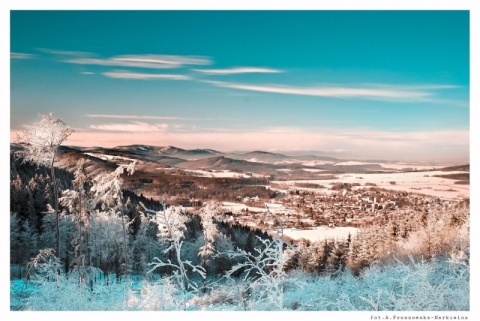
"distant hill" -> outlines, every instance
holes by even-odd
[[[470,170],[470,165],[468,164],[465,165],[451,166],[438,169],[441,171],[462,171],[469,172]]]
[[[397,172],[402,170],[381,166],[385,162],[342,160],[326,156],[304,155],[291,156],[259,150],[241,153],[227,153],[210,149],[185,149],[173,146],[156,146],[136,144],[135,145],[119,146],[110,148],[96,147],[61,146],[58,162],[58,166],[69,170],[73,169],[80,158],[87,158],[92,174],[105,170],[112,170],[118,165],[137,160],[137,169],[155,175],[161,170],[170,169],[176,169],[180,175],[191,175],[186,170],[230,171],[237,173],[250,173],[273,177],[278,180],[303,179],[324,179],[340,173],[366,173]],[[465,165],[444,167],[440,171],[460,171],[469,172],[469,164]],[[10,148],[12,152],[23,150],[19,144],[11,144]],[[391,162],[394,166],[396,162]]]
[[[180,163],[175,167],[194,170],[195,169],[206,169],[223,170],[227,170],[241,172],[253,172],[265,174],[275,170],[277,166],[271,164],[254,162],[238,159],[234,159],[223,156],[217,156],[213,157],[197,160],[193,160]]]
[[[180,148],[173,146],[161,146],[139,145],[130,145],[126,146],[119,146],[110,149],[113,150],[122,151],[136,154],[154,156],[167,155],[173,157],[184,159],[193,159],[207,157],[223,154],[217,151],[209,149],[196,149],[188,150]]]
[[[258,150],[250,152],[242,153],[233,153],[227,154],[228,157],[236,159],[240,159],[252,161],[257,162],[276,163],[280,163],[284,162],[293,164],[294,163],[300,164],[304,162],[313,161],[326,161],[333,162],[341,160],[335,158],[322,156],[306,155],[290,156],[278,153],[274,153],[263,151]]]

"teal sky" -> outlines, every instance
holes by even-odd
[[[66,143],[87,146],[110,146],[130,144],[174,145],[186,148],[211,148],[227,150],[315,151],[337,157],[403,160],[463,161],[469,158],[469,11],[11,11],[11,132],[16,132],[38,120],[37,114],[52,112],[78,131]]]

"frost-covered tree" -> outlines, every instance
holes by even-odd
[[[74,217],[78,233],[78,235],[73,239],[75,250],[74,248],[75,260],[74,265],[79,269],[79,282],[82,283],[84,278],[85,263],[84,242],[88,248],[88,233],[90,217],[90,211],[93,209],[91,200],[85,190],[85,185],[87,182],[87,174],[85,170],[85,159],[81,158],[77,164],[77,168],[74,173],[75,178],[72,182],[74,190],[66,190],[62,192],[62,196],[60,199],[60,203],[69,210]]]
[[[160,255],[162,250],[160,241],[159,243],[156,236],[157,232],[156,225],[150,221],[150,219],[142,212],[142,209],[137,209],[140,222],[140,225],[132,243],[131,255],[132,259],[132,269],[137,272],[144,274],[150,270],[149,264],[153,259],[153,258]]]
[[[39,122],[35,123],[28,129],[17,136],[17,141],[24,149],[22,155],[25,161],[36,163],[38,165],[44,165],[50,168],[51,175],[54,192],[56,223],[56,256],[60,257],[60,232],[59,223],[58,200],[58,185],[56,181],[54,166],[59,146],[75,131],[69,127],[61,120],[55,117],[56,116],[52,113],[38,115],[41,119]]]
[[[154,215],[153,220],[158,225],[159,231],[159,236],[168,242],[169,246],[163,253],[173,252],[175,256],[175,261],[168,259],[166,262],[157,257],[149,264],[153,267],[149,272],[161,267],[168,266],[174,269],[173,274],[176,284],[180,287],[183,298],[183,309],[186,310],[187,295],[187,291],[191,290],[195,291],[198,290],[198,286],[193,280],[189,278],[187,269],[191,269],[193,273],[197,273],[203,278],[205,278],[205,270],[200,266],[192,264],[191,261],[182,259],[182,250],[184,235],[188,218],[183,212],[182,207],[172,207],[166,208],[166,204],[163,202],[163,210],[159,211],[153,211],[148,209],[141,203],[140,203],[147,212]]]
[[[203,229],[204,245],[200,247],[198,255],[202,258],[202,265],[207,275],[207,263],[209,259],[215,252],[215,248],[214,243],[215,239],[219,234],[218,228],[214,221],[223,211],[219,204],[214,203],[210,203],[200,209],[198,213],[200,218]],[[206,274],[203,283],[203,291],[206,292]]]
[[[200,217],[203,229],[204,241],[204,245],[200,249],[199,255],[204,261],[214,253],[215,249],[214,244],[215,238],[219,232],[215,223],[214,222],[215,218],[221,214],[222,209],[218,204],[210,203],[205,206],[199,210],[198,214]]]
[[[28,220],[23,222],[21,230],[19,237],[20,257],[22,257],[25,261],[30,259],[38,250],[38,235],[37,233]]]
[[[13,263],[18,263],[19,259],[19,243],[21,232],[21,223],[20,219],[16,213],[12,212],[10,212],[10,262]]]
[[[128,274],[128,254],[126,224],[124,219],[125,213],[125,206],[123,198],[123,190],[122,192],[123,181],[122,176],[125,172],[130,175],[133,175],[136,162],[136,160],[127,165],[119,165],[116,170],[110,173],[101,174],[93,179],[94,184],[91,189],[94,194],[96,204],[100,203],[103,209],[108,208],[115,213],[119,214],[122,220],[123,245],[124,249],[125,275],[127,278]]]
[[[58,271],[60,270],[60,260],[53,254],[53,249],[50,248],[40,249],[39,253],[28,262],[27,267],[26,280],[32,279],[37,282],[42,283],[53,281],[58,285],[60,278]]]
[[[243,260],[226,273],[226,277],[229,278],[238,271],[243,271],[243,281],[247,283],[249,288],[255,295],[254,300],[263,304],[268,307],[278,310],[283,310],[284,281],[286,277],[285,266],[288,260],[288,252],[284,250],[288,245],[283,239],[283,235],[282,230],[278,230],[273,240],[257,237],[262,244],[262,248],[255,248],[255,254],[238,249],[237,251],[228,253],[231,258],[239,258]]]
[[[103,211],[97,210],[91,215],[90,222],[90,247],[92,266],[97,267],[103,270],[105,276],[108,276],[112,269],[117,275],[117,279],[120,279],[121,269],[120,263],[123,257],[123,241],[123,237],[118,237],[122,235],[123,225],[122,219],[112,211]]]

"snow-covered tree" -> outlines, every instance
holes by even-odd
[[[162,204],[164,210],[158,211],[153,211],[148,209],[141,203],[140,203],[147,212],[154,215],[153,220],[158,225],[159,231],[159,236],[168,242],[169,246],[163,253],[173,252],[175,256],[175,261],[168,259],[166,262],[157,257],[149,264],[153,267],[149,272],[161,267],[168,266],[174,269],[173,273],[176,284],[180,287],[183,298],[183,309],[186,310],[187,294],[188,290],[198,291],[198,286],[193,280],[189,278],[187,269],[190,268],[193,272],[197,273],[203,278],[205,278],[205,270],[200,266],[192,264],[191,261],[182,259],[181,250],[183,245],[184,233],[186,229],[186,223],[189,219],[183,212],[182,207],[171,207],[167,208],[165,203]]]
[[[93,208],[92,203],[85,190],[85,185],[87,182],[87,175],[85,169],[85,159],[81,158],[77,164],[77,168],[74,173],[75,179],[72,181],[74,189],[72,190],[66,190],[62,192],[62,196],[60,199],[60,203],[69,210],[74,217],[78,233],[74,240],[75,254],[75,260],[74,264],[79,271],[79,282],[82,283],[84,278],[85,266],[84,242],[88,248],[88,233],[90,217],[90,212]]]
[[[240,258],[243,260],[226,273],[226,277],[229,278],[238,271],[243,271],[243,281],[248,283],[248,287],[255,295],[254,300],[263,304],[267,307],[282,311],[283,307],[284,281],[286,277],[285,266],[288,260],[288,252],[284,250],[288,245],[283,239],[283,235],[282,230],[278,230],[273,240],[257,237],[262,244],[262,248],[255,248],[256,255],[244,250],[237,249],[237,251],[228,253],[231,258]]]
[[[27,269],[26,278],[28,281],[32,277],[34,281],[42,283],[49,282],[53,280],[58,285],[60,279],[58,271],[60,270],[60,260],[53,254],[53,249],[49,248],[44,248],[46,249],[41,249],[37,255],[31,259],[27,265]]]
[[[125,272],[125,276],[128,276],[128,247],[126,228],[126,223],[124,219],[125,213],[125,203],[124,205],[122,186],[123,188],[123,180],[121,176],[126,173],[133,176],[136,160],[127,165],[119,165],[116,170],[110,173],[101,174],[93,179],[94,184],[91,190],[94,194],[95,200],[96,203],[100,203],[103,209],[108,208],[115,213],[119,214],[122,220],[123,245],[124,249]]]
[[[104,274],[108,275],[113,270],[116,274],[118,280],[121,274],[120,263],[123,257],[124,243],[123,245],[124,237],[118,237],[122,235],[123,225],[122,218],[111,211],[103,211],[97,210],[91,215],[90,222],[90,247],[92,266],[97,267],[103,270]]]
[[[19,260],[19,243],[21,232],[21,223],[20,219],[16,213],[12,212],[10,212],[10,262],[11,264],[15,262],[16,264]]]
[[[204,245],[200,247],[198,255],[202,258],[202,265],[207,275],[207,262],[210,257],[215,253],[215,248],[214,243],[215,239],[219,234],[218,228],[214,221],[219,216],[223,213],[223,209],[216,203],[210,203],[200,209],[198,213],[201,220],[202,228],[203,226]],[[206,292],[206,274],[203,283],[203,291]]]
[[[152,261],[154,257],[159,256],[162,250],[160,242],[158,242],[156,235],[156,225],[150,221],[148,217],[138,209],[140,224],[132,245],[131,253],[133,270],[143,274],[150,270],[148,263]]]
[[[219,234],[218,229],[214,221],[222,212],[222,208],[217,204],[213,203],[210,203],[200,209],[198,213],[200,217],[202,225],[205,244],[200,248],[199,256],[205,261],[214,253],[215,249],[214,245],[215,237]]]
[[[19,244],[21,256],[26,260],[29,260],[38,250],[38,235],[37,233],[28,220],[25,220],[22,225],[22,228],[19,236]]]
[[[61,120],[55,117],[56,116],[52,113],[38,115],[41,119],[39,122],[35,123],[28,129],[17,136],[17,143],[23,146],[23,156],[25,161],[36,163],[36,164],[48,166],[50,169],[54,192],[56,223],[56,256],[59,257],[60,253],[60,231],[59,224],[58,201],[58,187],[55,176],[54,166],[58,149],[61,144],[75,131],[69,127]]]

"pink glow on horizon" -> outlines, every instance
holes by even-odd
[[[89,147],[97,146],[106,147],[113,147],[122,145],[139,144],[159,146],[171,145],[187,149],[202,148],[209,148],[226,152],[235,151],[263,150],[268,151],[318,151],[327,156],[356,159],[379,159],[405,161],[469,162],[469,130],[456,130],[413,132],[348,131],[342,132],[310,132],[290,129],[278,130],[235,132],[220,131],[210,132],[171,132],[167,131],[141,132],[110,132],[78,131],[68,138],[65,145]],[[11,143],[15,138],[15,131],[11,131]]]

